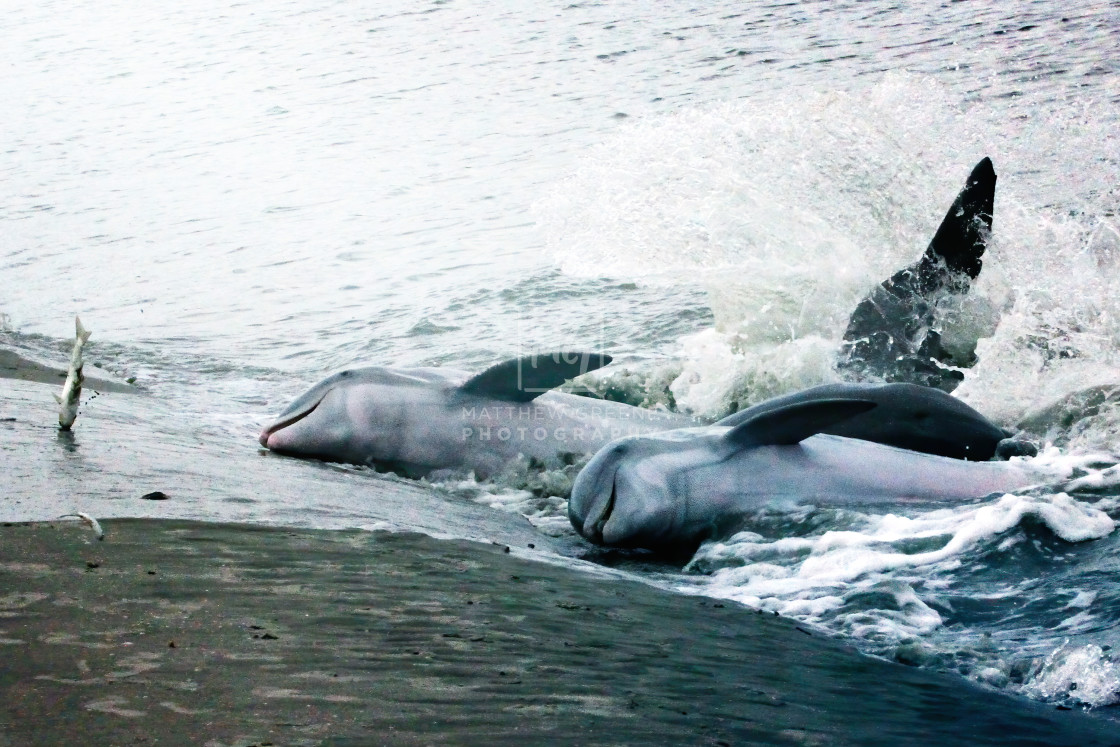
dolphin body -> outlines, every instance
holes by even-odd
[[[474,376],[454,369],[369,367],[344,371],[327,378],[296,399],[259,437],[261,445],[279,453],[378,467],[411,477],[440,476],[440,472],[472,472],[481,480],[497,474],[520,455],[549,468],[558,468],[596,451],[614,438],[694,425],[698,422],[687,416],[549,390],[569,379],[608,364],[610,356],[581,353],[556,353],[549,356],[532,356],[504,361]]]
[[[948,393],[964,378],[959,368],[975,362],[957,360],[942,345],[937,326],[941,305],[967,293],[982,268],[982,259],[991,230],[996,176],[989,158],[977,163],[920,259],[879,284],[852,312],[837,362],[837,371],[852,382],[826,385],[775,398],[729,416],[714,425],[619,439],[601,449],[577,476],[569,501],[569,520],[581,535],[597,544],[678,553],[689,552],[705,539],[728,535],[759,509],[809,503],[852,505],[894,505],[913,502],[951,503],[1019,489],[1043,480],[1045,475],[1020,463],[983,461],[996,456],[1034,455],[1033,445],[1021,442]]]
[[[920,502],[952,503],[1020,489],[1041,481],[1044,475],[1017,462],[972,462],[908,450],[860,439],[829,435],[824,432],[848,420],[870,416],[879,407],[875,401],[853,397],[813,399],[774,407],[744,419],[733,427],[716,425],[620,439],[601,449],[577,476],[569,502],[569,518],[576,531],[595,544],[646,549],[669,554],[689,553],[706,539],[728,536],[742,526],[744,518],[764,508],[783,508],[799,504],[871,506]]]

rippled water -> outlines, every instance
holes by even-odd
[[[973,302],[1000,313],[959,396],[1007,426],[1024,423],[1061,447],[1043,456],[1081,468],[1120,448],[1120,408],[1108,388],[1120,382],[1120,231],[1120,13],[1114,3],[785,3],[781,4],[587,3],[516,9],[502,3],[240,3],[193,0],[164,9],[120,2],[11,5],[0,11],[5,115],[0,121],[0,306],[3,344],[41,358],[63,358],[76,312],[94,332],[89,357],[122,377],[132,376],[182,421],[165,425],[176,446],[252,452],[259,427],[294,395],[332,370],[357,363],[484,365],[527,348],[607,348],[630,373],[600,384],[632,402],[669,401],[707,417],[831,376],[831,358],[849,312],[868,287],[919,254],[974,162],[989,154],[999,175],[994,237]],[[1113,702],[1119,674],[1109,659],[1120,604],[1107,588],[1116,560],[1117,483],[1109,474],[1071,497],[1046,493],[896,520],[823,507],[794,516],[764,517],[728,543],[704,548],[684,573],[636,565],[634,572],[671,587],[722,595],[798,615],[881,655],[949,670],[1038,697],[1099,705]],[[496,484],[459,483],[433,487],[453,501],[474,501],[525,514],[548,534],[569,534],[561,492],[545,475]],[[823,580],[814,569],[837,560],[842,545],[851,573]]]

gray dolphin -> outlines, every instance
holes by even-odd
[[[938,329],[938,312],[941,305],[967,293],[971,284],[981,273],[982,259],[992,227],[996,176],[991,160],[985,156],[973,169],[920,259],[879,284],[856,308],[851,315],[836,367],[846,379],[917,383],[951,392],[964,378],[958,369],[975,364],[974,352],[951,351],[944,346]]]
[[[907,450],[863,440],[823,434],[845,420],[870,415],[878,406],[877,402],[856,398],[834,398],[798,402],[764,411],[733,426],[709,426],[620,439],[601,449],[577,476],[569,502],[569,520],[582,536],[598,544],[675,553],[690,552],[704,539],[726,536],[740,527],[744,518],[760,509],[808,503],[859,506],[921,502],[956,502],[1019,489],[1040,482],[1042,474],[1018,462],[971,462]]]
[[[368,367],[333,374],[299,397],[259,436],[260,444],[278,453],[385,468],[413,478],[445,470],[469,472],[483,479],[499,472],[520,454],[552,469],[594,452],[614,438],[694,425],[696,421],[687,416],[551,391],[568,379],[609,364],[610,356],[584,353],[556,353],[504,361],[474,376],[454,369]]]

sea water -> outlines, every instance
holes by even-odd
[[[138,384],[149,397],[131,407],[137,420],[158,412],[167,440],[214,453],[254,453],[258,430],[302,390],[335,370],[356,364],[445,365],[471,370],[529,351],[601,349],[617,362],[587,385],[611,398],[714,418],[788,390],[833,380],[832,359],[852,307],[872,285],[919,256],[974,163],[990,155],[999,176],[993,235],[980,280],[944,332],[980,343],[958,396],[1007,427],[1025,427],[1051,445],[1037,458],[1075,480],[1068,492],[999,496],[955,508],[876,513],[824,505],[755,517],[739,534],[705,545],[683,569],[624,559],[624,572],[678,591],[724,597],[799,618],[871,653],[1064,704],[1105,707],[1119,700],[1117,567],[1120,479],[1107,467],[1120,446],[1120,64],[1120,13],[1114,3],[781,3],[579,3],[514,7],[507,3],[188,2],[148,8],[113,1],[2,5],[0,29],[4,115],[0,120],[0,342],[28,356],[62,362],[76,312],[93,332],[86,359]],[[542,474],[517,464],[498,480],[421,484],[435,496],[523,514],[543,533],[571,539],[564,506],[573,471]],[[307,494],[305,505],[270,506],[268,495],[246,498],[235,518],[326,526],[361,522]],[[380,477],[354,469],[343,476],[375,495]],[[86,401],[81,418],[94,422],[107,397]],[[230,517],[199,505],[198,518]],[[16,501],[2,518],[23,518]]]

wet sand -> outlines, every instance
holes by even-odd
[[[84,398],[78,419],[69,433],[58,430],[57,407],[51,395],[60,388],[0,376],[0,457],[4,491],[0,491],[0,521],[41,521],[80,511],[99,518],[126,517],[166,518],[306,527],[412,529],[429,534],[500,542],[524,549],[534,543],[540,551],[567,552],[564,542],[541,536],[523,516],[449,496],[417,482],[348,467],[282,457],[259,448],[252,433],[231,433],[204,413],[186,412],[158,396],[110,393]],[[144,500],[141,496],[158,491],[168,496],[167,501]]]
[[[981,690],[961,680],[861,656],[790,621],[712,600],[669,594],[635,582],[608,579],[518,557],[500,546],[385,532],[301,530],[163,520],[110,520],[102,542],[80,521],[0,526],[0,744],[527,744],[931,744],[1115,744],[1115,723]]]
[[[48,384],[62,385],[67,375],[66,369],[34,361],[13,351],[0,348],[0,378],[4,378]],[[126,383],[113,380],[108,375],[87,366],[85,372],[85,389],[118,393],[137,392],[136,388]]]

